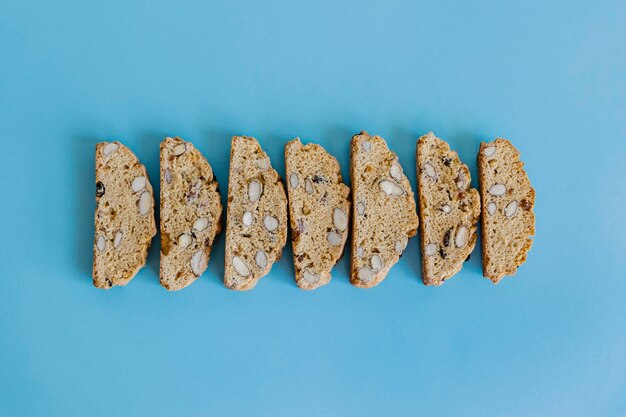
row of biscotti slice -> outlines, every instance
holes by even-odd
[[[418,224],[411,187],[395,155],[381,138],[363,132],[353,137],[351,151],[353,241],[351,281],[355,286],[370,287],[382,281],[393,264],[397,262]],[[171,290],[183,288],[193,282],[206,268],[213,240],[220,229],[221,206],[217,185],[210,166],[193,145],[178,138],[166,138],[161,145],[161,228],[162,238],[160,278],[163,286]],[[279,258],[286,240],[287,202],[280,178],[254,138],[234,137],[232,144],[224,285],[231,289],[251,289]],[[304,289],[314,289],[329,282],[331,269],[341,256],[347,236],[350,191],[342,181],[338,161],[316,144],[302,145],[297,138],[285,146],[289,210],[297,284]],[[97,177],[115,190],[104,197],[105,183],[97,181],[96,235],[94,265],[94,284],[103,288],[126,284],[144,263],[150,241],[155,234],[152,191],[144,169],[130,151],[118,142],[97,145]],[[417,157],[423,262],[423,280],[426,285],[438,285],[459,271],[475,245],[479,203],[477,190],[470,188],[469,171],[444,141],[429,134],[418,140]],[[483,187],[498,176],[486,167],[499,163],[500,175],[513,171],[508,177],[521,178],[519,188],[509,182],[506,194],[515,194],[502,210],[506,219],[502,226],[498,226],[497,202],[489,201],[483,204],[489,217],[483,224],[484,272],[495,282],[524,261],[534,230],[533,204],[534,193],[518,159],[518,153],[507,141],[500,139],[480,148],[479,165]],[[503,185],[495,182],[489,198],[494,199]],[[121,246],[124,229],[132,232],[125,240],[127,248]],[[502,247],[508,236],[515,236],[514,241]],[[142,228],[132,227],[139,217]],[[117,158],[108,157],[120,148]],[[137,211],[129,208],[136,199]],[[112,250],[107,244],[107,235],[113,244]],[[511,164],[510,153],[516,158]],[[113,218],[105,217],[110,210]]]

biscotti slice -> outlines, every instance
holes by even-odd
[[[535,232],[535,218],[533,210],[535,198],[535,192],[523,167],[518,150],[507,139],[497,138],[495,141],[481,144],[477,159],[482,203],[482,249],[483,275],[497,284],[503,276],[515,274],[518,267],[525,262],[527,254],[532,245],[532,237]]]
[[[438,138],[431,132],[417,140],[416,160],[418,177],[423,281],[425,285],[439,285],[459,271],[474,248],[477,240],[476,227],[480,213],[480,201],[478,191],[471,187],[470,173],[466,165],[461,162],[456,152],[452,151],[446,142]]]
[[[232,290],[248,290],[253,288],[259,279],[268,273],[273,265],[280,257],[286,241],[287,231],[287,201],[284,186],[279,175],[271,166],[269,158],[255,138],[238,136],[232,138],[228,192],[224,285]]]
[[[140,164],[133,152],[118,141],[97,143],[95,152],[96,174],[96,200],[93,275],[93,282],[96,287],[106,289],[127,284],[145,264],[148,250],[152,239],[156,232],[153,191],[144,166]]]
[[[409,180],[405,176],[396,154],[389,150],[384,139],[362,132],[352,137],[351,145],[351,175],[353,204],[352,223],[351,281],[353,285],[365,288],[375,286],[383,280],[392,266],[396,263],[407,245],[408,239],[416,234],[418,223],[415,201]]]
[[[321,146],[310,143],[304,146],[298,137],[285,145],[285,158],[290,220],[296,282],[300,288],[310,290],[326,284],[330,281],[332,268],[341,257],[347,239],[350,202],[349,198],[350,190],[343,182],[338,161]]]
[[[222,208],[217,182],[210,165],[204,157],[191,143],[178,138],[166,137],[160,145],[160,172],[161,176],[160,205],[161,250],[160,259],[160,281],[162,286],[169,290],[179,290],[191,284],[204,272],[207,267],[212,246],[216,235],[220,232]]]

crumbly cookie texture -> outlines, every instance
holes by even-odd
[[[168,290],[179,290],[191,284],[206,270],[214,239],[221,229],[222,207],[217,183],[211,167],[205,158],[191,143],[178,138],[166,137],[160,145],[160,218],[161,240],[160,269],[160,284]]]
[[[496,284],[506,275],[514,275],[520,265],[524,263],[532,244],[532,237],[535,232],[535,218],[533,210],[535,199],[535,192],[523,167],[518,150],[507,139],[497,138],[494,142],[481,143],[477,159],[482,203],[482,249],[483,275]]]
[[[351,145],[351,174],[353,207],[352,220],[351,283],[357,287],[368,288],[379,284],[386,276],[391,267],[397,262],[407,245],[409,238],[415,235],[419,224],[414,197],[409,180],[405,176],[396,154],[389,150],[384,139],[362,132],[352,137]]]
[[[290,224],[291,228],[296,283],[300,288],[310,290],[328,284],[331,278],[331,271],[342,255],[348,234],[350,202],[350,190],[343,182],[338,161],[321,146],[310,143],[305,145],[297,138],[285,144],[286,179],[288,192]]]
[[[119,142],[98,142],[95,153],[96,173],[96,198],[93,279],[94,286],[107,290],[113,286],[125,286],[145,264],[149,247],[156,232],[153,191],[144,166],[140,164],[133,152]]]
[[[281,255],[286,242],[287,232],[287,200],[282,179],[272,167],[268,156],[261,148],[257,140],[251,137],[236,136],[232,138],[230,161],[230,170],[228,192],[224,285],[232,290],[248,290],[253,288],[261,277],[267,274]]]
[[[466,165],[461,162],[456,152],[452,151],[446,142],[438,138],[431,132],[417,140],[416,161],[418,177],[423,283],[427,285],[440,285],[459,271],[474,248],[477,240],[476,227],[480,213],[480,198],[477,190],[471,187],[470,173]]]

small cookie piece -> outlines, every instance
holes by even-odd
[[[471,187],[470,173],[466,165],[461,162],[456,152],[452,151],[447,143],[430,133],[417,140],[416,157],[420,213],[420,223],[423,281],[425,285],[439,285],[462,269],[463,264],[474,248],[477,240],[476,227],[480,213],[480,201],[478,191]]]
[[[296,282],[300,288],[310,290],[329,283],[332,269],[342,255],[348,233],[350,201],[349,200],[350,190],[343,182],[338,161],[321,146],[310,143],[304,146],[298,137],[285,145],[285,158],[290,220]]]
[[[93,280],[94,286],[107,290],[113,286],[125,286],[145,264],[149,247],[156,232],[153,191],[144,165],[140,164],[134,153],[119,141],[97,143],[95,153],[96,175],[96,196]]]
[[[415,235],[419,224],[414,197],[409,180],[405,176],[396,154],[389,150],[384,139],[378,136],[370,136],[366,131],[353,136],[351,143],[351,174],[353,207],[352,220],[351,283],[357,287],[368,288],[379,284],[386,276],[391,267],[398,261],[408,242],[409,238]]]
[[[482,203],[482,249],[483,275],[497,284],[504,275],[514,275],[520,265],[524,263],[532,244],[532,237],[535,232],[535,218],[533,210],[535,199],[535,192],[523,167],[518,150],[507,139],[497,138],[494,142],[481,143],[477,159]]]
[[[222,207],[217,183],[211,167],[205,158],[191,143],[178,138],[166,137],[160,145],[160,218],[161,240],[160,269],[160,284],[168,290],[179,290],[191,284],[204,272],[207,267],[211,250],[215,237],[221,230]]]
[[[255,138],[237,136],[232,138],[228,192],[224,285],[232,290],[248,290],[253,288],[259,279],[268,273],[273,265],[280,257],[286,241],[287,231],[287,200],[283,183],[279,175],[271,166],[270,160]]]

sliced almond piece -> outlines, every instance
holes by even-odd
[[[371,142],[367,141],[363,141],[362,144],[362,149],[367,152],[369,152],[371,149]]]
[[[460,248],[466,245],[468,241],[469,237],[469,229],[465,226],[461,226],[457,231],[455,239],[455,243],[456,247]]]
[[[401,236],[395,243],[395,250],[400,254],[405,250],[408,243],[408,237],[404,236]]]
[[[364,282],[368,282],[371,281],[374,277],[375,276],[375,272],[368,266],[362,266],[358,271],[358,279]]]
[[[209,219],[207,218],[200,218],[196,220],[193,225],[193,229],[197,231],[202,231],[206,229],[209,225]]]
[[[438,250],[438,248],[437,244],[433,243],[429,243],[425,248],[425,254],[428,256],[432,256],[436,254]]]
[[[382,180],[379,184],[380,190],[386,194],[389,195],[395,196],[399,196],[404,194],[404,190],[397,184],[393,181],[389,180]]]
[[[259,268],[265,268],[267,265],[267,256],[265,252],[261,250],[258,250],[255,255],[255,262]]]
[[[242,222],[244,226],[248,227],[252,225],[254,220],[253,218],[253,214],[249,211],[247,211],[243,214],[242,218]]]
[[[305,270],[302,276],[304,281],[305,281],[310,284],[316,284],[319,282],[320,278],[315,274],[314,274],[308,270]]]
[[[489,190],[489,194],[493,195],[494,196],[501,196],[505,194],[506,192],[506,186],[503,184],[494,184]]]
[[[192,237],[188,234],[184,233],[178,237],[178,246],[183,247],[181,248],[186,248],[191,245],[192,241]]]
[[[172,149],[172,151],[173,155],[177,156],[181,155],[186,152],[186,145],[185,143],[181,143],[177,145]]]
[[[487,206],[487,210],[490,215],[492,215],[496,212],[497,208],[497,206],[495,202],[489,202]]]
[[[447,214],[449,214],[451,212],[451,208],[448,204],[444,204],[441,208],[441,211]]]
[[[270,215],[266,215],[264,219],[264,225],[267,231],[271,232],[275,231],[278,227],[279,225],[278,220],[274,217]]]
[[[258,201],[259,200],[262,193],[263,188],[261,183],[257,180],[253,180],[249,183],[248,188],[248,194],[250,202],[254,203]]]
[[[297,174],[296,173],[292,173],[290,176],[290,184],[293,189],[297,188],[299,184],[299,179]]]
[[[342,243],[342,236],[337,232],[333,230],[328,233],[327,238],[328,243],[332,246],[340,246]]]
[[[141,195],[139,201],[139,211],[141,215],[145,215],[149,212],[152,207],[153,200],[151,195],[148,191],[144,191]]]
[[[494,146],[489,146],[485,148],[484,147],[483,154],[488,157],[489,157],[493,156],[496,152],[496,147]]]
[[[103,235],[99,235],[97,239],[97,243],[96,245],[98,250],[102,252],[105,251],[106,247],[106,239]]]
[[[257,167],[261,170],[265,170],[269,168],[270,165],[269,162],[268,158],[260,158],[256,160]]]
[[[191,267],[193,272],[195,276],[200,276],[206,267],[207,261],[208,263],[207,256],[203,249],[196,251],[193,255],[191,259]]]
[[[360,246],[356,248],[356,254],[358,258],[362,258],[364,254],[364,250],[363,247]]]
[[[365,212],[365,203],[361,201],[359,201],[356,206],[357,210],[357,212],[359,215],[363,215]]]
[[[305,181],[305,189],[308,195],[309,194],[313,194],[314,190],[311,180],[308,177]]]
[[[432,164],[428,163],[425,163],[422,168],[422,169],[428,177],[435,178],[436,178],[436,173],[435,169]]]
[[[244,277],[248,277],[251,273],[250,269],[242,258],[238,256],[234,256],[232,259],[232,264],[235,270],[240,276]]]
[[[506,217],[510,218],[514,216],[516,214],[518,207],[518,203],[516,200],[512,200],[505,208],[505,213]]]
[[[123,233],[121,230],[117,232],[114,238],[114,248],[117,248],[121,243],[123,237]]]
[[[397,163],[394,162],[391,166],[390,169],[390,176],[398,181],[401,181],[403,175],[402,174],[402,170],[401,166]]]
[[[119,148],[119,145],[115,143],[111,142],[104,146],[103,151],[104,156],[106,157],[110,155],[112,153]]]
[[[142,190],[146,187],[147,182],[147,178],[143,176],[139,176],[134,179],[131,185],[131,188],[133,192],[138,192]]]
[[[340,231],[345,231],[347,227],[348,223],[348,218],[346,214],[343,209],[339,208],[335,208],[333,211],[333,223],[336,228]]]
[[[372,270],[376,272],[380,271],[382,269],[383,263],[381,257],[378,255],[373,255],[370,259],[370,265]]]

